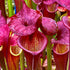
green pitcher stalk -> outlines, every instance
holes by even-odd
[[[27,4],[29,8],[32,8],[32,0],[27,0]]]
[[[15,14],[13,12],[12,0],[8,0],[8,5],[9,13],[9,17],[10,17]]]
[[[52,70],[52,53],[51,55],[52,49],[52,44],[50,43],[51,37],[49,36],[47,36],[48,40],[47,49],[47,70]]]
[[[21,70],[25,70],[25,65],[24,62],[25,64],[24,57],[24,53],[23,51],[20,55],[20,66]]]

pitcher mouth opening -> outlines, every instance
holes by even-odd
[[[14,56],[18,56],[22,53],[22,49],[20,47],[16,46],[10,46],[10,53]]]
[[[58,43],[57,45],[53,47],[53,51],[57,54],[60,55],[67,54],[65,53],[69,52],[69,46],[67,45],[60,44],[64,46],[60,46]]]
[[[46,8],[48,12],[52,13],[56,12],[59,5],[56,3],[54,3],[46,6],[48,7]]]
[[[42,34],[41,33],[40,31],[38,35],[37,33],[37,36],[35,34],[31,35],[29,38],[29,35],[27,39],[27,37],[21,37],[18,39],[18,43],[19,47],[23,49],[24,51],[29,53],[33,55],[36,55],[42,52],[46,46],[47,45],[47,41],[46,37]],[[38,37],[36,37],[39,35],[40,33],[40,36]],[[40,39],[39,37],[40,37],[42,38]],[[34,38],[34,36],[35,36],[35,37]],[[23,40],[24,40],[24,41],[23,42]],[[42,41],[42,42],[41,43],[41,41]],[[42,46],[42,47],[41,48],[41,46]]]

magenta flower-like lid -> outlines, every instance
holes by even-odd
[[[70,16],[64,16],[63,18],[63,22],[65,26],[69,29],[70,29]]]
[[[69,10],[70,10],[70,0],[56,0],[56,2],[60,4],[62,6]]]
[[[29,53],[33,55],[37,55],[42,52],[45,48],[47,44],[47,37],[46,39],[45,35],[38,31],[36,31],[36,32],[28,36],[23,36],[18,39],[18,43],[19,47],[23,49],[24,51]]]
[[[44,17],[42,19],[42,26],[40,27],[44,34],[49,35],[53,35],[57,33],[57,26],[56,21],[50,18]]]
[[[58,28],[57,37],[56,35],[57,40],[53,39],[51,41],[52,43],[65,44],[69,45],[69,30],[64,26],[63,21],[59,21],[58,23],[57,21]]]
[[[41,15],[41,13],[39,11],[31,9],[28,7],[26,5],[24,1],[22,1],[23,3],[23,8],[14,16],[10,18],[12,18],[9,22],[9,28],[16,34],[20,36],[24,36],[29,35],[35,32],[37,28],[37,22]]]

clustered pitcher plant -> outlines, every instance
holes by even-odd
[[[70,1],[68,0],[13,0],[14,3],[14,7],[13,8],[12,1],[12,0],[1,0],[0,3],[0,70],[70,70]],[[7,3],[5,6],[5,2],[7,2]],[[8,8],[6,8],[6,5],[7,5]],[[7,11],[5,10],[7,9]]]

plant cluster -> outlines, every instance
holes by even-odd
[[[8,16],[6,15],[5,6],[4,4],[5,0],[3,0],[2,2],[1,0],[0,15],[0,68],[4,70],[70,70],[70,36],[70,1],[68,0],[14,0],[14,2],[16,6],[16,14],[13,14],[12,1],[10,0],[8,0]]]

